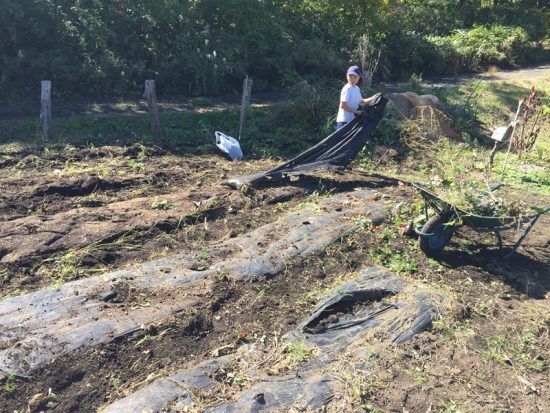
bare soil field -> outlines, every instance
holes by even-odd
[[[4,321],[0,341],[4,366],[0,404],[5,412],[169,411],[254,411],[265,402],[271,411],[342,411],[441,412],[498,411],[544,412],[549,404],[549,333],[550,243],[548,215],[542,217],[515,256],[502,261],[492,239],[463,230],[436,261],[419,251],[416,240],[401,235],[400,230],[419,198],[412,188],[396,180],[367,174],[357,166],[342,174],[322,174],[236,191],[221,184],[226,178],[267,169],[277,164],[270,160],[231,162],[215,155],[185,157],[159,147],[132,146],[67,147],[62,154],[37,153],[23,146],[0,158],[0,294]],[[350,344],[335,351],[302,338],[285,345],[283,335],[296,331],[328,293],[355,279],[365,268],[386,267],[408,286],[405,290],[370,299],[397,309],[410,304],[418,290],[437,298],[437,314],[426,330],[420,329],[399,345],[392,338],[389,315],[364,333],[335,340]],[[268,392],[283,380],[301,380],[313,371],[329,384],[326,398],[270,402]],[[186,397],[169,394],[158,407],[130,410],[132,396],[168,378]],[[69,310],[62,318],[73,320],[61,326],[55,318],[39,321],[46,332],[37,333],[40,310],[33,306],[43,292],[43,312],[61,298]],[[194,388],[172,375],[224,359],[206,374],[211,384]],[[100,334],[101,324],[92,324],[88,336],[100,335],[98,342],[72,342],[86,329],[76,314],[93,308],[89,322],[120,322],[121,326]],[[356,306],[330,311],[331,316],[315,325],[316,331],[347,314],[359,314]],[[9,364],[13,354],[25,355],[25,363]],[[242,270],[243,264],[261,266],[259,270]],[[297,394],[310,388],[299,381]],[[28,342],[34,333],[43,344]],[[62,330],[78,332],[59,338]],[[313,389],[324,388],[316,380]],[[128,405],[114,404],[129,399]]]

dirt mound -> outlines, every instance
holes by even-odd
[[[0,223],[0,231],[3,235],[0,239],[0,250],[4,251],[0,259],[0,263],[10,264],[19,262],[37,254],[47,255],[57,251],[91,244],[119,233],[133,229],[139,230],[161,225],[176,227],[178,221],[184,222],[192,216],[196,216],[201,210],[192,199],[192,194],[185,192],[180,192],[169,195],[165,195],[162,200],[164,207],[154,208],[155,197],[138,198],[121,202],[117,202],[103,206],[101,212],[96,208],[80,208],[50,216],[33,216],[20,218]],[[210,193],[202,193],[204,203],[212,202],[213,197],[222,195],[230,191],[221,187]],[[89,183],[92,188],[98,184],[91,179],[83,182]],[[62,190],[58,187],[49,186],[50,192]],[[72,195],[64,187],[64,195]],[[85,191],[86,187],[78,185],[79,190]],[[47,192],[40,190],[35,192]]]
[[[461,135],[453,128],[449,117],[445,115],[437,97],[432,95],[419,95],[413,92],[405,92],[401,93],[393,93],[386,95],[389,101],[388,110],[393,112],[399,117],[406,119],[417,120],[427,125],[430,129],[439,133],[451,139],[459,139]]]

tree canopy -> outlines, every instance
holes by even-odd
[[[76,94],[132,94],[141,90],[143,79],[154,78],[164,94],[219,94],[238,89],[245,74],[254,77],[256,90],[268,90],[283,87],[303,79],[326,79],[341,75],[342,68],[358,60],[357,41],[366,32],[373,46],[382,50],[378,76],[382,78],[400,78],[414,73],[455,73],[468,70],[479,70],[486,65],[514,66],[548,58],[543,49],[543,42],[549,39],[550,8],[547,0],[222,0],[0,0],[0,94],[7,95],[30,93],[42,79],[50,79],[63,86],[56,88],[57,93]]]

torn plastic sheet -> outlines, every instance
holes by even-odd
[[[439,303],[443,300],[441,296],[419,291],[407,292],[407,300],[399,300],[400,294],[410,288],[407,283],[385,270],[369,267],[353,282],[343,284],[334,294],[324,300],[314,311],[311,317],[306,320],[294,331],[288,334],[287,338],[295,340],[305,340],[317,346],[329,345],[347,347],[350,336],[353,341],[359,332],[388,323],[386,329],[391,335],[391,342],[400,344],[410,339],[415,335],[429,328],[433,320],[439,316]]]
[[[338,291],[320,303],[311,316],[301,324],[297,330],[287,336],[296,340],[304,339],[318,346],[333,343],[357,332],[378,325],[381,317],[384,313],[399,310],[400,304],[385,302],[384,299],[395,295],[404,289],[405,282],[383,270],[372,268],[367,268],[356,281],[343,284],[339,287]]]
[[[326,372],[342,369],[338,363],[342,355],[353,345],[356,360],[349,363],[350,374],[354,374],[353,369],[368,369],[363,356],[357,351],[357,345],[372,346],[367,337],[375,333],[385,338],[380,345],[400,344],[427,329],[438,315],[443,296],[429,291],[424,291],[407,283],[386,270],[370,267],[365,269],[355,281],[344,284],[333,294],[321,302],[312,314],[295,329],[284,337],[287,341],[303,341],[309,346],[315,346],[318,350],[318,356],[296,369],[282,376],[273,375],[253,369],[246,371],[254,383],[251,387],[235,394],[232,400],[204,410],[210,413],[276,411],[287,411],[292,407],[309,411],[327,406],[340,391],[340,380]],[[137,392],[106,407],[104,413],[127,411],[173,412],[182,411],[192,405],[194,391],[212,388],[215,384],[215,371],[232,362],[234,355],[228,355],[212,359],[147,385]],[[248,344],[238,350],[253,365],[260,365],[264,362],[258,359],[256,344]],[[317,328],[323,320],[328,320],[322,328]],[[165,393],[160,396],[159,388]]]
[[[166,318],[173,314],[193,307],[215,287],[214,281],[221,271],[236,280],[253,281],[263,277],[273,277],[285,270],[288,260],[298,260],[303,256],[318,253],[337,240],[357,229],[359,224],[353,220],[353,216],[368,216],[375,225],[381,223],[388,213],[389,206],[380,200],[376,201],[376,192],[368,189],[336,194],[323,200],[314,211],[303,210],[285,215],[278,220],[229,241],[210,245],[212,266],[204,268],[198,252],[147,262],[124,270],[70,282],[56,288],[48,288],[0,301],[0,372],[12,372],[26,377],[35,369],[68,352],[105,343],[138,330],[143,326]],[[110,297],[119,297],[119,303],[110,303]],[[124,291],[134,291],[126,296]],[[147,305],[142,304],[145,296]]]
[[[279,167],[263,172],[231,179],[225,182],[228,186],[237,189],[246,184],[254,184],[274,180],[278,180],[286,176],[298,175],[320,169],[335,170],[344,170],[363,147],[383,116],[385,107],[388,100],[380,93],[373,96],[372,100],[363,108],[362,115],[357,117],[343,127],[339,129],[317,144]]]
[[[179,372],[168,377],[158,379],[138,390],[128,397],[122,399],[110,405],[104,409],[99,409],[103,413],[138,412],[151,411],[149,412],[159,411],[166,401],[172,401],[176,400],[179,404],[186,406],[191,403],[193,391],[205,389],[213,383],[214,379],[211,377],[214,371],[230,362],[230,355],[203,362],[191,369]]]

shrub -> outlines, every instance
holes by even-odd
[[[441,60],[445,62],[447,71],[454,73],[470,71],[481,71],[491,65],[502,67],[514,67],[526,62],[533,49],[526,32],[521,28],[517,27],[497,26],[489,27],[480,26],[469,30],[457,30],[452,35],[443,37],[431,36],[427,38],[434,46]]]

